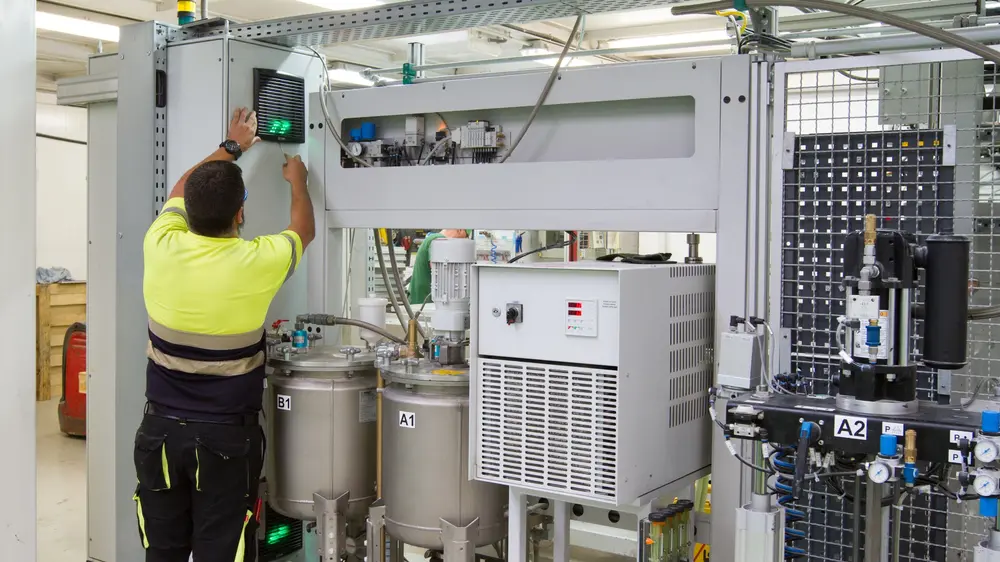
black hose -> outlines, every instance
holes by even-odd
[[[517,255],[507,262],[509,264],[514,263],[528,256],[545,251],[567,247],[575,243],[577,237],[575,231],[566,231],[569,235],[569,239],[546,246],[540,247]]]

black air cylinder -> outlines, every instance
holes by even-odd
[[[942,369],[959,369],[967,364],[967,355],[970,259],[970,239],[955,235],[931,235],[926,242],[926,257],[925,268],[926,278],[923,362],[929,366]]]

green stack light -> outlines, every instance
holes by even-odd
[[[291,529],[289,525],[285,524],[281,524],[267,531],[266,539],[267,545],[274,545],[279,543],[285,539],[288,538],[291,533]]]
[[[289,133],[291,129],[292,125],[290,121],[280,119],[276,119],[271,122],[268,131],[269,134],[279,135],[283,135]]]

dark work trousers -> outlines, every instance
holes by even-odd
[[[257,503],[264,451],[264,435],[259,425],[229,425],[176,420],[146,414],[136,434],[134,455],[138,484],[134,497],[140,537],[146,552],[146,562],[187,562],[192,551],[195,562],[256,562]]]

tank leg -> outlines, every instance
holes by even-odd
[[[366,538],[367,552],[367,558],[368,562],[386,562],[384,526],[385,507],[381,499],[373,503],[369,510],[369,517],[367,523],[367,534]]]
[[[441,518],[442,535],[444,546],[444,562],[475,562],[476,550],[476,544],[478,540],[478,531],[479,519],[477,518],[465,527],[458,527]]]
[[[404,550],[405,548],[403,542],[390,537],[389,544],[389,562],[405,562]]]
[[[508,562],[526,562],[528,541],[527,510],[525,496],[511,487],[509,491],[508,516]]]
[[[350,492],[346,492],[335,499],[329,499],[318,493],[314,493],[314,512],[317,518],[317,537],[319,558],[320,562],[339,562],[346,549],[347,538],[346,519]]]
[[[570,530],[570,521],[571,517],[570,512],[571,505],[563,501],[553,501],[554,530],[553,539],[553,562],[569,562]]]

